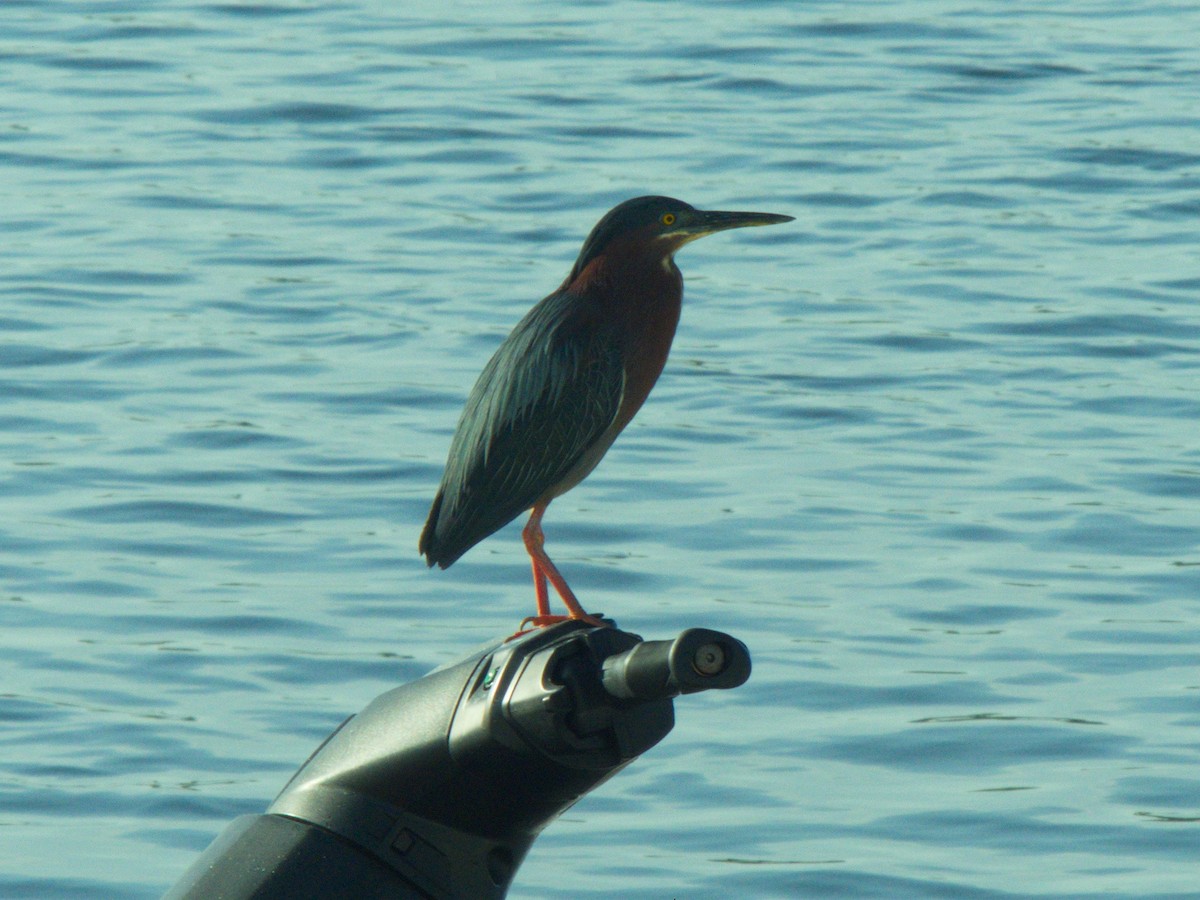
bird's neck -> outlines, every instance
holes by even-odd
[[[614,331],[613,336],[622,346],[627,381],[616,427],[619,431],[640,408],[665,365],[680,317],[682,296],[682,276],[671,256],[631,251],[607,253],[591,261],[575,278],[564,284],[564,288],[594,304],[594,315]]]
[[[610,246],[608,251],[592,260],[572,278],[568,278],[560,289],[594,300],[603,306],[610,315],[623,315],[633,324],[665,316],[677,322],[682,298],[682,276],[671,254],[664,255],[651,246],[631,243],[627,245]]]

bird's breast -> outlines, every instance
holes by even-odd
[[[624,366],[625,374],[625,388],[614,426],[619,431],[624,428],[642,406],[665,367],[679,320],[680,302],[660,303],[638,316],[628,337]]]
[[[638,267],[636,271],[627,273],[621,282],[628,288],[616,293],[619,297],[625,380],[625,388],[615,424],[617,432],[625,427],[644,403],[666,364],[680,318],[682,297],[682,278],[672,259],[668,258],[665,265],[661,261]]]
[[[680,317],[682,298],[682,277],[672,257],[648,254],[643,246],[623,247],[596,259],[583,270],[571,287],[580,294],[589,297],[594,315],[610,329],[620,349],[625,377],[624,391],[612,432],[613,438],[624,428],[642,406],[665,366]]]
[[[587,301],[586,328],[603,328],[615,343],[621,357],[624,380],[621,400],[612,423],[584,454],[568,476],[542,498],[548,500],[571,489],[595,468],[620,433],[643,405],[665,366],[680,317],[682,294],[682,278],[674,264],[664,268],[657,259],[630,271],[626,267],[605,266],[602,259],[590,265],[566,288]]]

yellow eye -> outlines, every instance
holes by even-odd
[[[663,225],[669,226],[674,224],[676,220],[676,215],[672,213],[665,213],[661,216],[660,220]]]

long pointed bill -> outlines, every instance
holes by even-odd
[[[675,238],[682,244],[716,232],[735,228],[772,225],[793,221],[794,217],[785,215],[753,212],[711,211],[696,210],[688,214],[680,216],[678,226],[663,237]]]

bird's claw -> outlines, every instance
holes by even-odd
[[[518,631],[505,640],[511,640],[525,635],[536,629],[542,628],[568,621],[574,620],[584,622],[595,627],[608,627],[610,623],[589,614],[585,613],[581,615],[535,615],[527,617],[521,621]]]

